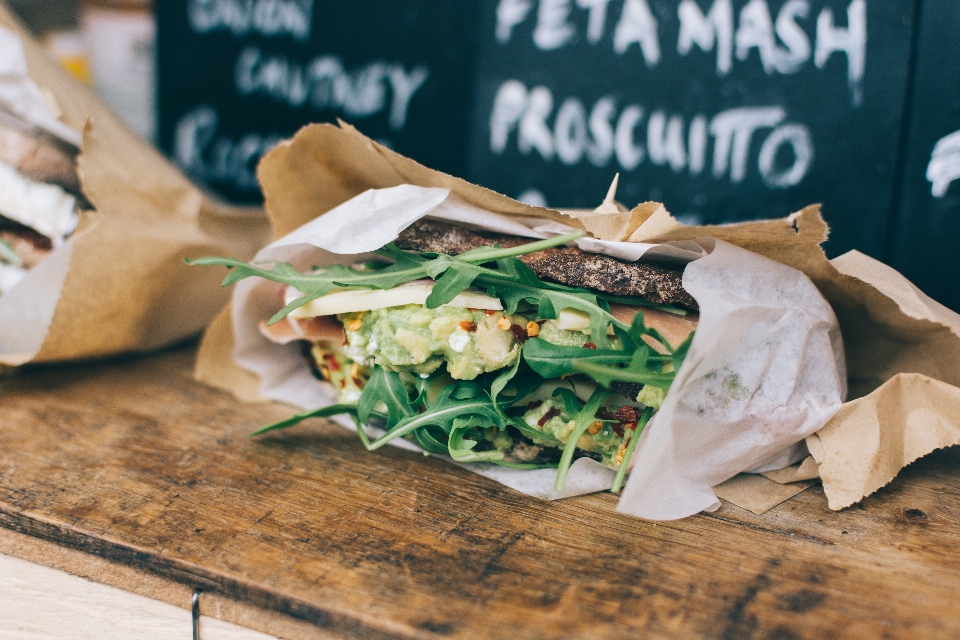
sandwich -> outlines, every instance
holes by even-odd
[[[697,325],[698,303],[682,286],[683,270],[644,261],[629,262],[570,246],[585,233],[577,230],[541,240],[478,231],[445,221],[425,218],[415,221],[365,263],[334,265],[304,273],[281,261],[267,269],[226,258],[204,258],[193,263],[232,267],[225,286],[255,275],[282,285],[277,314],[260,325],[261,334],[276,344],[299,343],[316,376],[334,388],[338,403],[294,416],[257,433],[290,427],[309,417],[352,416],[364,445],[371,451],[399,439],[409,440],[430,454],[446,454],[458,462],[479,462],[524,469],[557,467],[556,486],[560,491],[573,461],[587,457],[616,472],[612,490],[619,492],[640,434],[662,403],[691,343]]]
[[[77,226],[79,209],[87,205],[82,194],[76,167],[77,148],[70,143],[6,111],[0,110],[0,296],[10,291],[52,251],[61,246]]]

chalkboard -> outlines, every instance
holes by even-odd
[[[350,0],[164,0],[156,2],[158,29],[159,138],[161,146],[191,175],[233,201],[257,203],[261,199],[254,171],[261,153],[309,122],[345,120],[373,138],[429,166],[456,174],[463,174],[477,20],[480,0]]]
[[[898,151],[901,143],[914,14],[912,1],[866,0],[486,0],[483,10],[467,177],[495,190],[552,206],[593,207],[600,203],[615,173],[621,173],[618,199],[631,206],[645,200],[660,200],[682,221],[712,223],[785,215],[819,201],[833,231],[828,247],[835,254],[853,248],[882,257],[892,214]]]
[[[900,207],[892,240],[894,265],[926,293],[960,312],[960,186],[960,38],[960,4],[943,0],[925,0],[918,29],[918,43],[912,97],[910,104],[909,131],[906,141]]]

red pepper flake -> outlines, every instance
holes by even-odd
[[[604,408],[602,408],[596,412],[595,417],[602,420],[610,422],[612,430],[620,437],[623,437],[626,429],[636,429],[639,418],[639,414],[635,408],[628,405],[624,405],[614,413]]]
[[[586,342],[583,346],[583,348],[596,350],[597,349],[597,345],[595,343],[591,342]]]
[[[329,352],[325,352],[322,357],[331,371],[340,371],[341,367],[334,354]]]
[[[472,321],[466,320],[462,320],[459,324],[460,328],[465,331],[470,332],[476,332],[478,327],[476,323]]]
[[[352,380],[357,387],[357,388],[362,389],[363,387],[363,381],[359,378],[356,376],[352,376]]]
[[[596,417],[602,420],[609,421],[615,420],[614,414],[610,412],[605,408],[601,408],[596,412],[595,417]]]
[[[639,419],[639,414],[635,408],[628,405],[623,405],[614,415],[618,421],[625,423],[637,423]]]
[[[511,331],[514,335],[518,343],[522,345],[529,337],[526,328],[516,324],[512,324],[510,328]]]
[[[493,316],[496,312],[497,311],[493,310],[487,309],[489,310],[485,310],[485,314],[488,316]]]
[[[543,427],[548,421],[554,417],[559,416],[561,412],[558,408],[550,408],[540,419],[537,423],[539,427]]]
[[[531,401],[527,406],[527,411],[532,411],[534,410],[543,404],[543,400],[534,400],[536,401]]]
[[[347,382],[346,379],[341,379],[340,384],[341,388],[345,390]]]

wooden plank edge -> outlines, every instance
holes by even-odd
[[[198,589],[203,593],[203,608],[218,607],[219,619],[284,638],[328,638],[332,640],[361,637],[376,640],[391,640],[425,637],[425,631],[359,615],[334,607],[324,608],[301,600],[294,595],[271,589],[168,556],[162,556],[126,543],[82,531],[75,527],[20,513],[0,502],[0,552],[63,570],[189,609],[193,592]]]

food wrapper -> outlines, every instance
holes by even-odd
[[[452,221],[470,228],[540,238],[587,226],[593,236],[579,240],[581,248],[630,260],[644,259],[687,264],[683,286],[701,302],[700,326],[664,406],[646,430],[634,456],[635,466],[618,509],[646,518],[671,520],[718,506],[711,487],[743,471],[775,469],[800,460],[807,452],[796,444],[826,424],[842,405],[846,389],[842,345],[835,315],[806,274],[703,233],[677,242],[635,242],[621,230],[634,213],[561,212],[529,207],[464,182],[431,171],[371,143],[353,130],[315,125],[269,155],[260,167],[269,212],[283,236],[258,254],[257,262],[286,261],[301,269],[362,260],[422,216]],[[263,338],[257,326],[276,312],[280,284],[250,278],[236,285],[230,318],[217,322],[201,349],[198,371],[201,378],[246,393],[311,409],[334,402],[333,389],[315,379],[297,344],[277,345]],[[580,459],[572,467],[562,494],[553,490],[554,470],[521,471],[489,465],[468,465],[472,469],[534,496],[557,498],[610,488],[614,473],[589,459]],[[303,205],[342,189],[340,199],[306,212]],[[235,346],[224,351],[217,338],[226,325]],[[594,223],[619,225],[619,233],[589,229]],[[646,205],[649,217],[668,215],[659,205]],[[353,171],[381,173],[359,181]],[[661,484],[649,483],[647,475],[660,479]],[[298,192],[320,185],[318,192]],[[713,435],[704,438],[704,425]],[[664,483],[675,489],[663,492]]]
[[[528,206],[493,192],[424,167],[372,141],[347,126],[314,125],[268,154],[258,169],[278,241],[267,252],[271,258],[296,256],[297,242],[316,230],[307,223],[369,190],[413,185],[431,190],[420,207],[457,208],[461,213],[492,212],[543,235],[571,227],[586,229],[594,239],[580,239],[581,246],[631,260],[639,253],[665,261],[688,262],[683,284],[700,292],[711,286],[729,287],[733,296],[722,303],[751,310],[735,327],[734,338],[746,340],[760,319],[760,335],[771,338],[777,334],[762,304],[754,308],[750,301],[772,295],[775,306],[801,318],[798,329],[822,340],[806,357],[788,353],[793,372],[774,372],[785,403],[781,408],[774,394],[756,399],[757,408],[782,412],[783,423],[762,416],[757,433],[736,432],[736,419],[754,399],[730,396],[725,420],[699,425],[698,429],[730,429],[736,443],[728,447],[721,434],[708,451],[700,451],[688,432],[672,430],[668,426],[697,403],[678,393],[650,425],[634,458],[634,469],[619,510],[654,518],[681,517],[718,504],[708,487],[745,470],[766,474],[737,476],[722,485],[741,504],[763,511],[800,489],[766,491],[761,483],[796,483],[802,488],[820,473],[831,509],[843,508],[889,482],[904,464],[937,448],[960,441],[960,318],[918,291],[895,271],[855,251],[829,262],[820,247],[829,232],[815,205],[786,218],[717,226],[687,226],[675,220],[660,203],[644,203],[630,211],[564,212]],[[253,317],[264,319],[276,312],[276,297],[269,302],[256,291],[262,285],[249,280],[238,287],[234,300],[207,331],[198,357],[196,378],[250,400],[277,398],[304,407],[330,402],[307,371],[297,348],[267,345],[252,333]],[[776,280],[789,286],[773,293],[742,279],[730,284],[722,276],[737,248],[751,251],[743,259],[760,261],[772,270],[788,267]],[[706,383],[711,372],[709,358],[697,356],[701,342],[708,357],[711,330],[702,323],[677,381]],[[534,472],[499,471],[498,480],[527,493],[553,499],[552,469]],[[789,397],[782,375],[802,380],[813,373],[824,378],[813,382],[814,410],[793,412],[797,399]],[[609,472],[580,459],[576,485],[562,495],[609,487]],[[681,496],[671,487],[661,500],[639,480],[649,467],[664,470],[685,490]],[[814,329],[831,316],[806,286],[811,281],[831,306],[842,335]],[[334,233],[316,239],[319,246],[340,250],[357,240]],[[843,405],[843,359],[824,357],[842,345],[850,396]],[[765,351],[767,362],[781,368],[779,346],[753,343]],[[803,437],[814,457],[778,471],[805,455]],[[392,221],[387,238],[408,223]],[[741,372],[739,381],[727,389],[749,388]],[[262,365],[272,370],[264,377],[250,370]],[[752,376],[766,376],[757,362]],[[717,352],[736,350],[735,340]],[[312,266],[305,253],[299,267]],[[330,258],[313,246],[314,256]],[[364,250],[383,239],[377,236]],[[780,431],[774,439],[767,429]]]
[[[76,232],[0,299],[0,365],[15,366],[24,364],[85,359],[153,349],[201,332],[227,300],[228,293],[218,291],[216,275],[187,267],[182,259],[214,253],[249,257],[269,239],[269,224],[259,210],[229,208],[205,196],[146,142],[138,138],[81,85],[44,54],[6,7],[0,4],[0,100],[7,111],[80,147],[78,166],[83,192],[95,210],[82,212]]]

